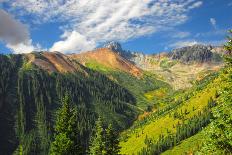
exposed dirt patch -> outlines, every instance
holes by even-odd
[[[69,55],[71,58],[76,59],[82,64],[84,65],[88,62],[90,61],[94,61],[105,66],[114,70],[118,70],[130,73],[135,76],[139,78],[142,74],[142,70],[137,67],[129,61],[119,55],[111,50],[107,48],[101,48],[93,51],[91,51],[79,54],[73,54]]]
[[[81,67],[76,63],[71,60],[70,59],[69,57],[61,53],[57,52],[39,52],[37,53],[31,53],[26,55],[28,59],[29,63],[32,63],[41,68],[49,72],[56,72],[65,73],[70,72],[70,73],[78,71],[81,71]]]

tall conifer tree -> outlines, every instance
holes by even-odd
[[[55,125],[55,136],[54,140],[51,145],[50,152],[50,154],[59,155],[79,154],[77,140],[78,133],[76,125],[77,124],[76,121],[77,113],[76,109],[71,106],[68,94],[66,94],[62,101],[62,105],[61,109],[58,110],[57,115],[57,119]]]
[[[89,154],[94,155],[102,155],[106,154],[106,149],[104,134],[103,126],[102,121],[100,116],[96,122],[95,128],[95,132],[91,138],[89,152]]]
[[[112,124],[110,124],[106,130],[106,137],[105,135],[106,141],[106,154],[109,155],[118,155],[120,150],[119,143],[118,134],[114,130],[112,126]]]

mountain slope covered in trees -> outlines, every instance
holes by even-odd
[[[231,37],[225,47],[228,54],[224,55],[225,63],[222,62],[221,48],[211,48],[203,46],[197,46],[182,48],[167,54],[144,56],[141,60],[138,54],[123,50],[119,44],[109,44],[103,48],[98,49],[86,53],[66,55],[58,52],[36,52],[20,55],[0,55],[0,121],[1,125],[0,132],[0,154],[52,154],[56,155],[83,154],[111,155],[124,154],[180,154],[189,153],[210,154],[214,153],[221,154],[227,154],[232,152],[231,147],[231,93],[232,62],[231,57]],[[186,87],[176,85],[182,82]]]
[[[70,93],[70,100],[77,108],[77,128],[80,138],[83,151],[86,152],[89,141],[89,137],[94,125],[95,119],[101,116],[104,120],[105,124],[111,123],[118,129],[122,129],[128,127],[136,117],[138,111],[134,107],[136,101],[133,95],[126,89],[113,82],[103,74],[90,70],[80,65],[82,71],[78,71],[71,73],[66,73],[62,74],[58,72],[48,72],[39,68],[32,63],[28,63],[28,59],[23,55],[9,55],[7,56],[1,55],[0,67],[1,81],[0,90],[1,132],[0,149],[3,154],[11,154],[15,149],[22,150],[26,154],[35,154],[40,153],[40,147],[49,148],[52,136],[55,117],[56,110],[61,106],[61,100],[64,96],[66,92]],[[46,144],[48,146],[41,146]]]

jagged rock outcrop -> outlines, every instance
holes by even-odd
[[[104,45],[103,44],[103,48],[107,48],[113,51],[123,57],[127,59],[128,60],[130,60],[133,56],[131,51],[127,50],[123,50],[123,48],[122,48],[120,43],[118,42],[112,41],[110,42],[109,42]]]
[[[211,49],[206,46],[199,45],[195,45],[193,46],[185,47],[173,50],[171,55],[171,59],[177,60],[181,60],[183,62],[191,62],[189,61],[203,62],[210,61],[212,57],[213,53],[212,54]]]
[[[104,47],[112,50],[113,51],[120,53],[124,52],[124,50],[122,48],[120,43],[114,41],[110,41],[112,42],[109,42],[102,46]]]
[[[170,54],[170,58],[174,60],[180,60],[180,61],[185,63],[194,62],[198,62],[202,63],[205,62],[220,61],[221,54],[223,53],[222,48],[218,47],[209,46],[201,45],[194,45],[192,46],[184,47],[176,49],[173,50]]]

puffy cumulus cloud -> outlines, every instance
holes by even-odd
[[[23,43],[11,44],[7,44],[6,47],[8,47],[12,52],[17,53],[29,53],[35,50],[34,45],[33,47],[30,40],[28,43]]]
[[[62,21],[65,25],[64,33],[63,35],[69,31],[68,35],[60,41],[56,42],[51,49],[66,52],[77,52],[81,50],[92,48],[93,46],[106,41],[113,40],[124,41],[170,28],[183,23],[188,19],[188,12],[191,10],[201,6],[202,2],[198,0],[93,0],[67,0],[69,1],[61,0],[52,1],[44,0],[20,0],[20,4],[17,0],[11,0],[10,4],[14,10],[20,10],[20,14],[32,14],[36,23],[51,22]],[[88,46],[90,47],[83,47]]]
[[[85,51],[90,50],[96,47],[95,42],[90,40],[87,40],[87,38],[79,33],[75,31],[71,31],[73,32],[65,32],[62,37],[64,39],[61,41],[59,41],[55,43],[54,44],[51,48],[50,51],[64,51],[68,53],[70,53],[74,51]]]
[[[0,10],[0,41],[4,42],[8,48],[10,48],[13,52],[18,53],[30,52],[34,50],[34,48],[32,45],[27,27],[27,26],[23,24],[18,21],[12,16],[3,10]]]

